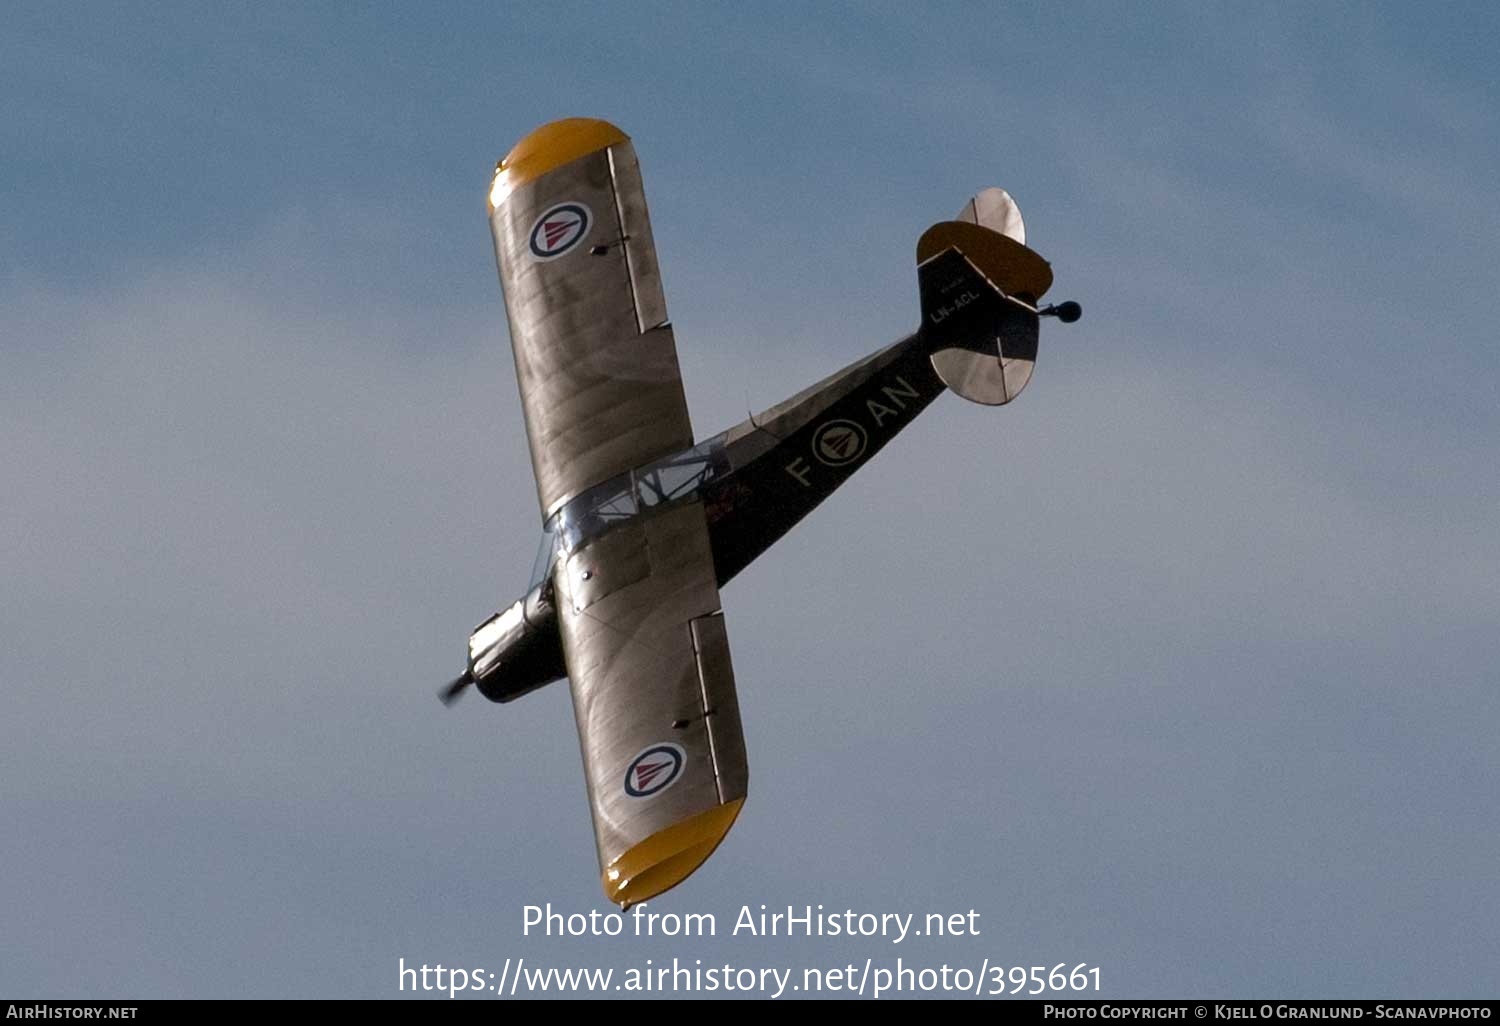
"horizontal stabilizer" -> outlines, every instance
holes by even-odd
[[[1003,292],[1033,305],[1050,289],[1053,279],[1050,264],[1036,252],[1010,237],[986,226],[963,221],[952,221],[935,224],[919,238],[917,250],[918,265],[950,248],[959,250],[981,274]]]

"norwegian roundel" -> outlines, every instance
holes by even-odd
[[[634,798],[647,798],[665,791],[681,776],[686,761],[684,749],[675,743],[663,742],[648,746],[632,760],[625,773],[624,788],[627,795]]]
[[[529,249],[535,259],[543,261],[555,259],[570,251],[586,238],[592,223],[592,216],[588,207],[581,203],[570,201],[554,205],[538,217],[529,234]]]
[[[859,458],[864,452],[868,443],[868,435],[861,425],[851,420],[837,419],[821,424],[814,434],[812,445],[814,453],[821,462],[834,467],[843,466]]]

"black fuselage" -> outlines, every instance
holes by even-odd
[[[816,508],[924,410],[945,388],[932,368],[926,351],[914,335],[822,382],[807,394],[754,418],[728,433],[731,473],[706,485],[702,491],[709,527],[717,577],[721,588]],[[734,435],[748,425],[752,431],[735,440]]]

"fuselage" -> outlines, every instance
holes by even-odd
[[[932,368],[927,344],[915,333],[847,367],[789,399],[692,448],[593,487],[563,503],[545,523],[543,547],[527,595],[476,628],[470,642],[470,671],[480,691],[494,701],[508,701],[566,675],[552,584],[558,565],[583,543],[620,525],[683,504],[701,502],[708,525],[717,581],[721,588],[795,526],[920,414],[946,387]]]

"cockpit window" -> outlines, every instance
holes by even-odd
[[[702,485],[724,470],[722,435],[718,436],[694,448],[660,461],[634,473],[636,491],[641,505],[647,507],[665,504],[696,493]]]
[[[556,529],[563,551],[574,552],[586,540],[602,534],[615,524],[631,518],[639,511],[627,474],[610,480],[587,491],[566,504],[556,515]]]
[[[724,443],[725,435],[721,434],[695,447],[604,482],[575,497],[554,514],[546,525],[543,546],[533,571],[533,584],[550,574],[557,552],[573,553],[587,541],[636,516],[643,510],[666,505],[692,497],[710,480],[728,471],[729,465]]]

